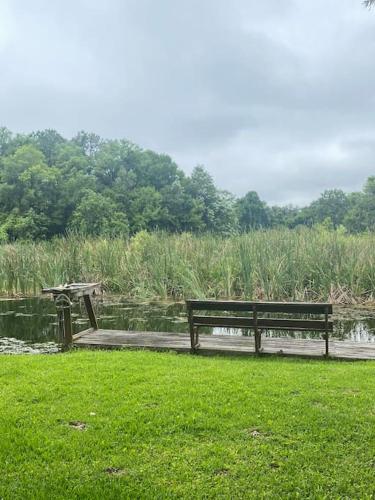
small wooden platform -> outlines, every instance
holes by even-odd
[[[155,332],[142,332],[98,329],[98,330],[89,329],[73,336],[73,345],[77,347],[104,348],[121,348],[144,349],[163,351],[170,350],[187,353],[191,352],[190,336],[186,334]],[[323,357],[325,352],[325,340],[306,340],[302,339],[262,337],[262,354],[274,354],[313,357]],[[201,354],[221,354],[254,355],[254,337],[250,337],[222,335],[200,335],[200,347],[197,352]],[[375,343],[362,343],[336,340],[332,339],[329,343],[330,357],[338,359],[368,360],[375,359]]]

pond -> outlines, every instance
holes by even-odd
[[[58,328],[54,303],[50,298],[26,298],[22,299],[0,299],[0,353],[52,353],[58,351]],[[188,331],[184,302],[140,302],[130,301],[124,298],[111,296],[105,296],[102,300],[96,301],[95,306],[100,328],[129,330],[176,332],[184,333]],[[375,342],[375,309],[360,307],[334,306],[334,331],[333,336],[340,339],[348,339],[358,342]],[[85,315],[84,307],[76,303],[73,308],[73,327],[75,333],[89,327],[89,323]],[[252,334],[239,330],[208,328],[204,332],[216,335],[224,334],[243,335]],[[312,332],[294,333],[289,334],[297,338],[316,338],[320,335]],[[281,332],[271,332],[263,333],[267,336],[282,336]]]

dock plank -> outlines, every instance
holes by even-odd
[[[89,329],[74,336],[73,345],[77,347],[116,348],[163,350],[173,350],[179,352],[190,352],[190,338],[188,334],[184,334],[161,332],[146,332],[111,330],[100,329],[96,330]],[[295,339],[288,337],[275,338],[271,337],[262,337],[262,354],[276,354],[315,357],[323,357],[325,350],[324,340],[316,339]],[[250,337],[227,335],[201,335],[199,352],[206,354],[224,353],[233,354],[254,354],[254,337]],[[330,343],[330,354],[331,358],[375,360],[375,343],[362,343],[332,339]]]

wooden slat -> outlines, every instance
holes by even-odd
[[[285,319],[263,318],[257,318],[257,328],[262,329],[287,330],[312,331],[326,331],[326,327],[330,331],[334,330],[332,321],[327,323],[322,320],[307,320]],[[237,328],[245,328],[254,329],[256,325],[255,318],[239,317],[200,316],[194,315],[193,320],[194,325],[201,326]]]
[[[88,294],[91,294],[95,292],[100,292],[101,288],[101,283],[72,283],[53,287],[43,288],[42,291],[43,294],[52,294],[56,296],[63,293],[71,297],[81,297]]]
[[[266,318],[262,319],[258,319],[258,327],[261,329],[288,330],[309,331],[333,331],[333,322],[330,321],[326,322],[322,320],[308,320],[286,319],[281,319]]]
[[[95,330],[92,328],[88,328],[90,329],[82,330],[82,331],[77,333],[73,335],[73,342],[77,340],[81,337],[93,332]]]
[[[72,322],[71,311],[71,307],[66,307],[68,308],[65,308],[63,313],[64,333],[64,337],[63,341],[65,345],[69,345],[72,344],[73,340],[73,331]]]
[[[194,325],[199,326],[219,327],[238,328],[254,328],[255,322],[253,318],[239,317],[229,317],[207,316],[199,316],[193,315],[193,321]]]
[[[224,301],[220,300],[205,300],[189,299],[185,302],[194,310],[200,310],[231,311],[252,311],[255,305],[257,312],[272,312],[287,313],[310,314],[325,314],[326,310],[328,310],[328,314],[332,314],[332,304],[326,303],[285,302],[264,302],[242,301],[228,300]]]

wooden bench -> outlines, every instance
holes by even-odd
[[[198,328],[203,327],[214,327],[248,329],[254,330],[255,351],[258,355],[261,350],[261,334],[263,330],[302,331],[313,331],[324,332],[325,346],[325,356],[329,356],[329,332],[333,332],[333,323],[328,319],[332,313],[332,304],[326,303],[280,302],[257,302],[226,300],[186,300],[191,344],[191,350],[196,351],[199,347],[199,337]],[[244,313],[247,315],[236,316],[196,315],[194,311],[223,311],[231,313]],[[264,313],[279,313],[288,314],[289,318],[282,318],[260,317]],[[314,315],[314,318],[305,319],[292,317],[300,314],[307,315]],[[319,320],[315,316],[320,316]]]

